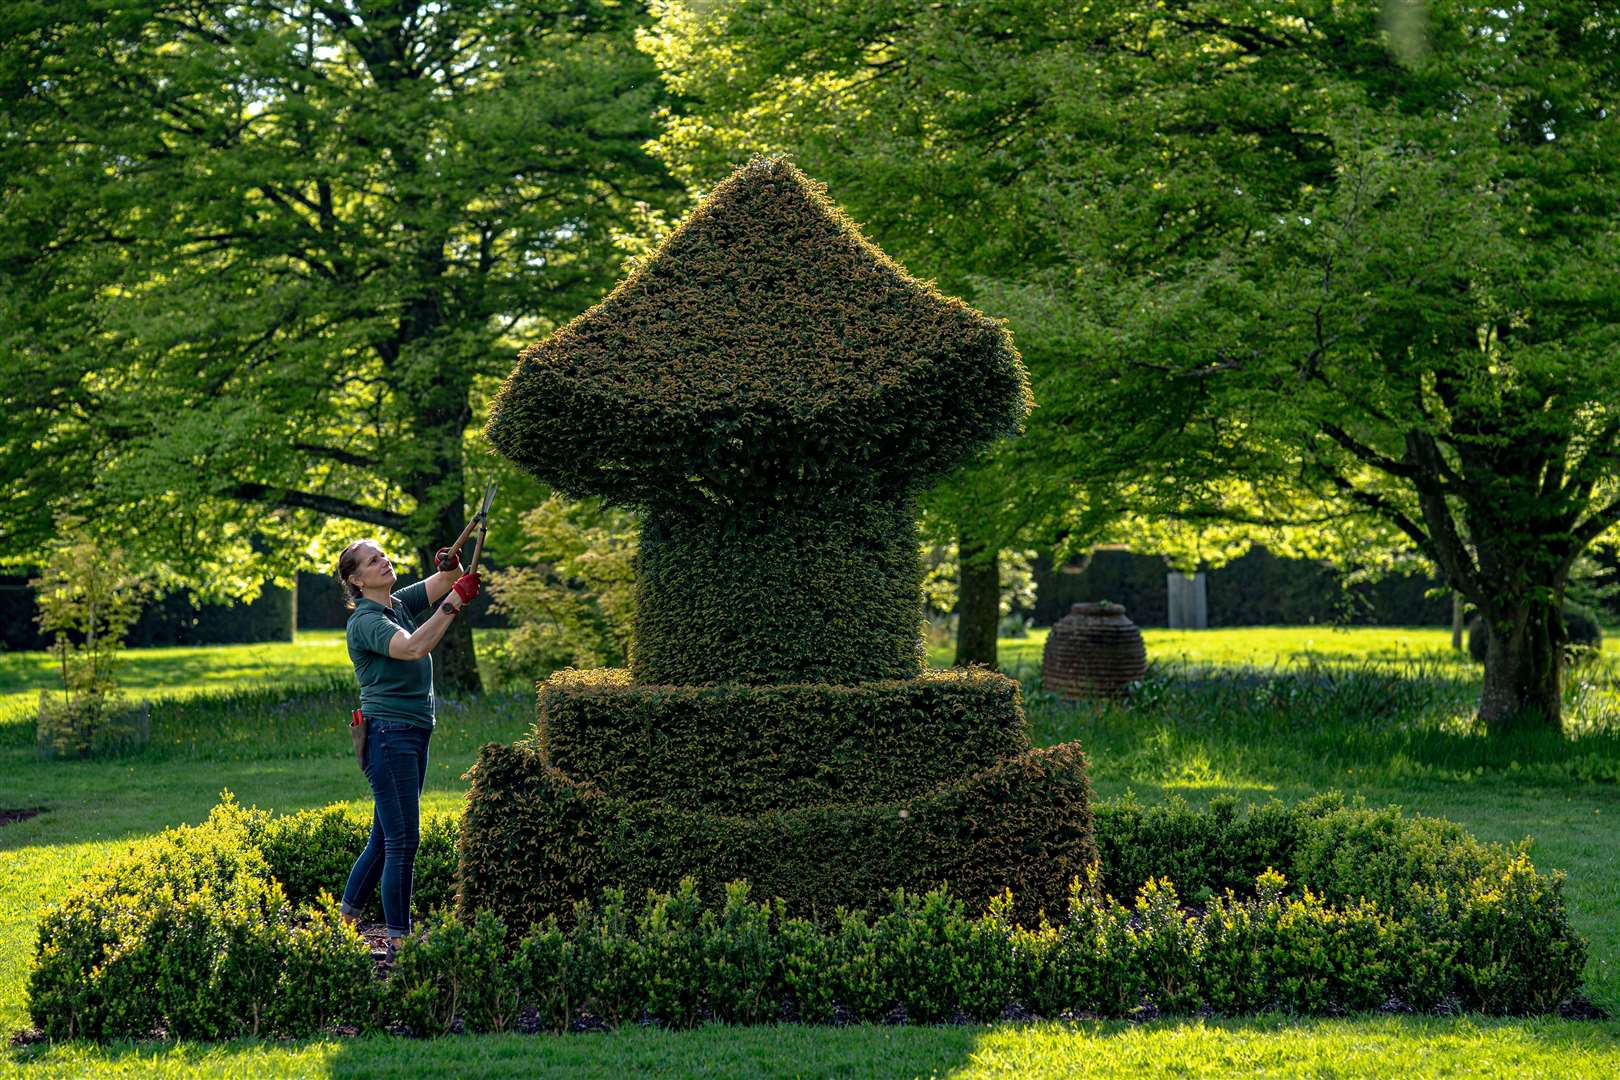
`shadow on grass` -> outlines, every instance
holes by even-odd
[[[93,1071],[98,1075],[285,1075],[319,1073],[340,1077],[566,1076],[615,1078],[634,1075],[879,1077],[983,1074],[1137,1076],[1262,1070],[1409,1075],[1413,1071],[1486,1071],[1546,1075],[1612,1075],[1620,1065],[1620,1023],[1464,1017],[1441,1018],[1374,1016],[1327,1020],[1264,1016],[1229,1020],[1182,1019],[1136,1025],[1120,1022],[1051,1022],[952,1027],[706,1027],[683,1033],[631,1027],[603,1034],[470,1036],[415,1040],[384,1036],[288,1043],[47,1045],[10,1050],[9,1062],[27,1072]]]

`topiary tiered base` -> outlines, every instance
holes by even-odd
[[[873,908],[897,886],[923,890],[944,883],[973,904],[1010,887],[1020,916],[1062,911],[1069,883],[1096,857],[1085,756],[1075,744],[1032,750],[1015,681],[989,671],[929,672],[915,679],[851,685],[651,687],[632,684],[626,671],[563,672],[543,684],[536,747],[487,745],[475,766],[461,841],[461,909],[492,908],[513,928],[553,915],[567,919],[575,902],[617,885],[638,896],[648,888],[669,890],[690,874],[713,896],[730,880],[746,877],[759,895],[782,897],[791,913],[825,918],[840,906]]]

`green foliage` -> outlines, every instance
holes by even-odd
[[[203,825],[175,829],[140,844],[67,895],[43,923],[28,992],[35,1021],[54,1037],[117,1038],[161,1031],[196,1038],[313,1033],[340,1023],[404,1022],[417,1034],[511,1029],[523,1004],[533,1004],[545,1026],[563,1030],[583,1009],[612,1025],[648,1018],[669,1026],[768,1021],[786,1005],[804,1021],[885,1020],[898,1007],[911,1022],[996,1018],[1013,1002],[1048,1017],[1068,1012],[1131,1017],[1144,1005],[1166,1013],[1283,1011],[1318,1014],[1374,1008],[1392,996],[1425,1011],[1453,1002],[1488,1013],[1546,1013],[1578,991],[1586,944],[1570,928],[1559,875],[1539,874],[1524,855],[1482,845],[1445,823],[1320,798],[1294,806],[1298,891],[1269,867],[1189,911],[1171,880],[1154,874],[1118,904],[1094,859],[1067,880],[1063,900],[1028,918],[1014,891],[991,894],[981,910],[952,890],[921,886],[882,893],[877,908],[840,908],[816,919],[794,916],[784,899],[754,900],[750,884],[734,878],[717,890],[690,876],[632,906],[622,888],[609,887],[522,932],[486,908],[462,919],[440,911],[401,945],[387,983],[376,987],[367,950],[326,893],[297,915],[259,851],[323,836],[305,817],[277,836],[278,819],[226,798]],[[1241,816],[1222,808],[1201,831],[1184,805],[1146,814],[1127,803],[1101,806],[1099,823],[1127,823],[1137,841],[1151,841],[1155,823],[1167,831],[1159,851],[1279,825],[1275,804]],[[1177,858],[1181,867],[1214,866],[1221,852]]]
[[[541,1025],[551,1031],[565,1030],[577,1004],[572,994],[578,992],[582,982],[578,968],[579,951],[574,938],[560,927],[554,916],[531,927],[517,943],[510,961],[514,975],[518,981],[520,997],[535,1008]]]
[[[721,183],[607,298],[523,354],[492,405],[486,436],[499,452],[561,491],[647,511],[635,559],[635,677],[645,684],[850,682],[911,677],[920,670],[921,570],[911,494],[988,442],[1019,430],[1032,405],[1023,368],[1002,326],[908,275],[865,239],[818,185],[782,159],[754,158]]]
[[[114,523],[143,556],[165,560],[213,598],[244,596],[310,559],[327,567],[359,523],[382,529],[384,542],[423,555],[452,537],[464,518],[468,420],[510,364],[513,320],[558,323],[602,294],[621,261],[610,238],[664,212],[683,198],[643,149],[664,91],[632,37],[647,15],[639,6],[592,5],[588,17],[537,24],[534,9],[482,0],[355,14],[332,4],[248,4],[189,9],[144,5],[104,18],[93,2],[8,8],[0,23],[0,110],[19,139],[0,149],[0,171],[12,178],[0,238],[0,291],[12,396],[0,453],[0,476],[16,498],[2,526],[6,549],[30,550],[49,533],[50,504],[72,504]],[[109,376],[108,356],[141,378]],[[244,501],[265,510],[244,527]]]
[[[1297,807],[1298,837],[1289,862],[1294,879],[1307,883],[1335,903],[1368,898],[1389,911],[1405,914],[1413,885],[1426,884],[1459,888],[1483,874],[1501,874],[1508,868],[1513,853],[1499,846],[1482,844],[1456,824],[1444,819],[1404,814],[1396,807],[1369,808],[1331,794],[1304,801]]]
[[[524,353],[493,402],[486,434],[496,450],[573,497],[598,494],[615,503],[704,516],[713,510],[748,518],[810,493],[912,491],[996,438],[1017,432],[1031,405],[1026,376],[1009,336],[996,321],[912,278],[867,239],[818,184],[784,160],[755,157],[723,180],[605,299]]]
[[[61,515],[40,576],[29,583],[37,591],[38,621],[42,632],[53,635],[51,651],[60,668],[64,697],[58,702],[41,690],[36,731],[37,748],[42,756],[82,758],[110,750],[136,748],[145,742],[144,715],[125,711],[117,677],[124,637],[152,589],[148,578],[134,569],[122,548],[98,539],[76,518]]]
[[[228,796],[201,826],[182,826],[131,847],[124,857],[100,868],[41,920],[34,967],[29,976],[29,1004],[35,1023],[54,1037],[147,1038],[159,1029],[177,1037],[214,1039],[267,1032],[275,1025],[306,1031],[313,1020],[364,1018],[371,976],[364,946],[351,929],[334,921],[329,896],[303,930],[295,928],[294,911],[254,842],[266,819],[262,812],[241,809]],[[328,991],[320,1006],[300,1006],[289,997],[305,993],[312,982]]]
[[[918,796],[1030,748],[1019,683],[988,670],[930,670],[911,680],[850,685],[812,684],[757,687],[638,686],[626,670],[561,671],[541,686],[535,744],[544,763],[626,802],[658,799],[671,808],[741,814],[843,803],[871,804]]]
[[[1420,556],[1502,625],[1531,630],[1528,647],[1500,661],[1500,691],[1480,698],[1497,734],[1528,710],[1558,729],[1557,669],[1538,623],[1557,610],[1570,562],[1620,521],[1614,332],[1620,297],[1609,274],[1620,207],[1620,134],[1604,107],[1620,87],[1612,13],[1571,1],[1511,8],[1458,0],[1424,4],[1423,49],[1384,24],[1393,4],[1373,0],[1289,8],[1237,0],[1211,14],[1173,5],[1027,3],[1009,11],[980,5],[882,7],[832,0],[807,23],[792,5],[660,2],[643,46],[691,107],[668,124],[655,149],[681,179],[699,189],[741,153],[760,148],[796,155],[898,258],[1011,321],[1040,403],[1027,434],[927,500],[943,521],[968,522],[1001,545],[1091,545],[1135,516],[1200,533],[1208,521],[1272,527],[1346,566]]]
[[[364,847],[368,831],[367,825],[337,805],[266,819],[259,830],[258,845],[269,870],[295,903],[313,900],[322,889],[330,890],[335,884],[344,881],[349,869]]]
[[[1230,1015],[1268,1009],[1315,1015],[1338,1010],[1363,1011],[1383,1004],[1401,973],[1398,961],[1391,960],[1403,943],[1419,938],[1416,925],[1394,923],[1386,912],[1367,900],[1335,910],[1307,888],[1298,899],[1283,896],[1286,878],[1269,870],[1257,878],[1253,900],[1237,900],[1230,891],[1213,902],[1201,923],[1197,961],[1206,1000],[1213,1011]]]
[[[780,899],[751,901],[749,883],[740,881],[726,884],[719,914],[708,908],[701,917],[704,943],[703,963],[706,1011],[733,1024],[760,1024],[776,1018],[780,985],[778,971],[780,946],[772,927],[781,925],[786,916],[786,906]],[[683,879],[683,889],[690,879]]]
[[[957,1009],[976,1021],[997,1020],[1013,993],[1012,946],[1002,923],[969,916],[961,900],[940,888],[919,896],[896,889],[890,909],[875,920],[873,927],[874,974],[913,1023],[949,1020]]]
[[[1084,758],[1076,748],[1034,753],[1005,708],[973,691],[919,703],[923,662],[921,569],[913,494],[993,439],[1019,431],[1032,403],[1019,357],[1001,325],[909,276],[863,237],[818,185],[782,159],[754,158],[716,188],[606,299],[522,354],[493,404],[485,435],[499,452],[562,492],[645,511],[634,560],[635,630],[630,674],[549,682],[543,694],[539,752],[485,747],[461,836],[463,913],[488,905],[517,927],[565,915],[608,884],[638,890],[697,880],[648,913],[653,1010],[689,1023],[698,1001],[659,989],[702,954],[697,897],[746,876],[797,912],[829,913],[897,885],[950,881],[979,898],[1013,883],[1023,904],[1058,895],[1064,876],[1092,853]],[[929,705],[964,710],[944,726]],[[685,688],[722,686],[707,700]],[[612,695],[588,684],[620,683]]]
[[[336,1024],[370,1027],[377,1006],[371,957],[367,943],[346,924],[337,900],[323,889],[306,910],[307,920],[293,926],[272,1015],[272,1028],[294,1037],[306,1037]]]
[[[272,875],[281,883],[292,905],[315,903],[321,891],[343,881],[367,842],[370,825],[334,805],[281,816],[263,816],[254,838]],[[414,869],[413,903],[417,910],[425,912],[455,904],[457,818],[449,813],[423,814]],[[373,896],[366,910],[366,917],[380,922],[380,898]]]
[[[500,681],[523,681],[528,685],[562,667],[603,667],[623,665],[629,655],[634,619],[634,562],[637,544],[637,521],[631,512],[598,506],[596,500],[576,502],[554,494],[521,518],[525,564],[494,572],[486,578],[493,600],[491,610],[509,617],[514,628],[488,656]]]
[[[1087,1011],[1111,1017],[1128,1015],[1137,1007],[1147,988],[1147,971],[1136,963],[1135,951],[1142,938],[1134,931],[1132,911],[1101,891],[1101,880],[1096,863],[1089,865],[1083,879],[1077,876],[1071,884],[1065,917],[1055,928],[1043,923],[1037,932],[1023,934],[1023,943],[1033,961],[1026,973],[1028,1001],[1044,1015],[1057,1015],[1066,1010]]]
[[[645,909],[636,923],[638,979],[648,1012],[674,1027],[690,1027],[696,1022],[702,1002],[703,980],[697,973],[704,972],[705,935],[702,920],[704,906],[692,877],[684,879],[668,894],[649,893]]]
[[[1130,798],[1095,805],[1096,834],[1103,875],[1099,887],[1112,892],[1130,892],[1137,883],[1156,877],[1171,878],[1188,897],[1202,901],[1245,886],[1271,869],[1281,867],[1329,901],[1342,904],[1367,899],[1398,915],[1408,912],[1413,887],[1421,883],[1460,889],[1481,875],[1504,874],[1515,856],[1510,850],[1480,842],[1455,823],[1439,818],[1405,814],[1397,807],[1372,808],[1330,792],[1289,806],[1277,800],[1242,807],[1228,796],[1212,800],[1206,809],[1194,809],[1178,797],[1145,809]]]
[[[648,891],[644,904],[632,910],[618,888],[575,910],[572,929],[549,920],[524,935],[512,956],[523,994],[556,1029],[584,1010],[612,1025],[640,1020],[682,1028],[709,1021],[755,1023],[783,1004],[805,1022],[826,1022],[842,1015],[866,1022],[892,1020],[897,1010],[911,1023],[994,1019],[1015,1002],[1050,1018],[1070,1013],[1132,1018],[1146,1013],[1239,1015],[1271,1010],[1312,1016],[1371,1010],[1393,997],[1431,1009],[1449,995],[1488,1011],[1546,1013],[1576,989],[1581,951],[1556,897],[1556,879],[1541,877],[1520,858],[1502,876],[1477,880],[1459,893],[1438,887],[1429,904],[1410,917],[1398,917],[1370,900],[1335,906],[1310,890],[1289,896],[1283,874],[1262,872],[1241,898],[1229,890],[1200,913],[1185,910],[1169,880],[1148,880],[1128,907],[1097,891],[1094,866],[1084,887],[1077,877],[1061,922],[1022,926],[1010,917],[1015,900],[1004,893],[975,915],[949,890],[893,891],[877,914],[844,909],[826,924],[785,916],[781,904],[751,902],[745,882],[729,883],[723,908],[705,904],[694,880],[685,878],[672,892]]]
[[[1586,956],[1586,944],[1568,925],[1562,893],[1563,874],[1540,875],[1521,850],[1505,868],[1493,868],[1461,886],[1425,882],[1414,886],[1414,924],[1421,926],[1426,942],[1438,943],[1440,956],[1448,957],[1456,973],[1454,991],[1467,1008],[1492,1013],[1549,1011],[1578,985]]]
[[[912,678],[923,668],[921,566],[913,508],[909,501],[801,495],[786,496],[761,523],[655,510],[648,513],[636,557],[637,623],[632,669],[637,682],[649,684],[857,682]]]
[[[1162,1012],[1183,1013],[1194,1009],[1201,995],[1195,958],[1197,947],[1197,925],[1182,910],[1173,884],[1167,879],[1151,878],[1141,888],[1135,901],[1135,921],[1129,935],[1136,967],[1140,972],[1148,999]]]
[[[1006,758],[979,773],[908,800],[868,805],[842,804],[738,817],[616,798],[544,764],[539,755],[525,748],[490,744],[471,771],[472,785],[458,840],[461,863],[460,909],[464,914],[488,906],[514,927],[527,927],[551,915],[567,919],[578,900],[588,900],[610,883],[635,891],[672,888],[685,876],[694,876],[704,897],[716,897],[724,882],[746,877],[761,895],[783,898],[790,913],[830,919],[838,907],[870,906],[897,886],[920,890],[945,881],[972,904],[1011,888],[1025,919],[1063,904],[1068,880],[1094,858],[1085,757],[1072,743]]]
[[[421,1037],[448,1034],[458,1016],[472,1032],[502,1032],[512,1029],[519,1011],[520,973],[508,960],[505,925],[491,913],[483,912],[466,922],[448,916],[432,919],[424,930],[402,939],[383,991],[386,1011]]]
[[[1299,841],[1301,823],[1297,811],[1277,801],[1240,808],[1236,800],[1226,796],[1211,801],[1207,809],[1198,810],[1175,796],[1165,803],[1143,808],[1131,798],[1098,803],[1094,809],[1099,857],[1103,875],[1097,887],[1128,896],[1138,884],[1159,877],[1176,881],[1185,895],[1195,900],[1208,899],[1226,888],[1244,888],[1269,866],[1286,866]]]
[[[639,1017],[641,997],[638,952],[633,932],[635,913],[626,905],[624,889],[610,886],[603,890],[597,904],[580,904],[572,911],[571,962],[562,969],[578,980],[568,997],[610,1024]]]

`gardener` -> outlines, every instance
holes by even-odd
[[[340,910],[352,925],[380,882],[388,948],[410,931],[413,867],[419,840],[419,802],[427,767],[429,742],[435,723],[431,650],[438,644],[462,607],[480,592],[478,573],[464,573],[458,556],[442,548],[435,560],[441,571],[393,593],[396,576],[390,560],[375,541],[367,539],[351,543],[340,556],[337,573],[351,612],[347,625],[348,650],[355,669],[366,726],[364,770],[375,797],[371,836],[348,877]]]

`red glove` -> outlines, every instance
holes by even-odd
[[[458,553],[451,553],[448,548],[440,548],[435,555],[435,563],[439,571],[458,571],[463,569]]]
[[[453,590],[462,600],[463,604],[470,602],[480,592],[480,583],[479,574],[475,571],[463,575],[453,584]]]

